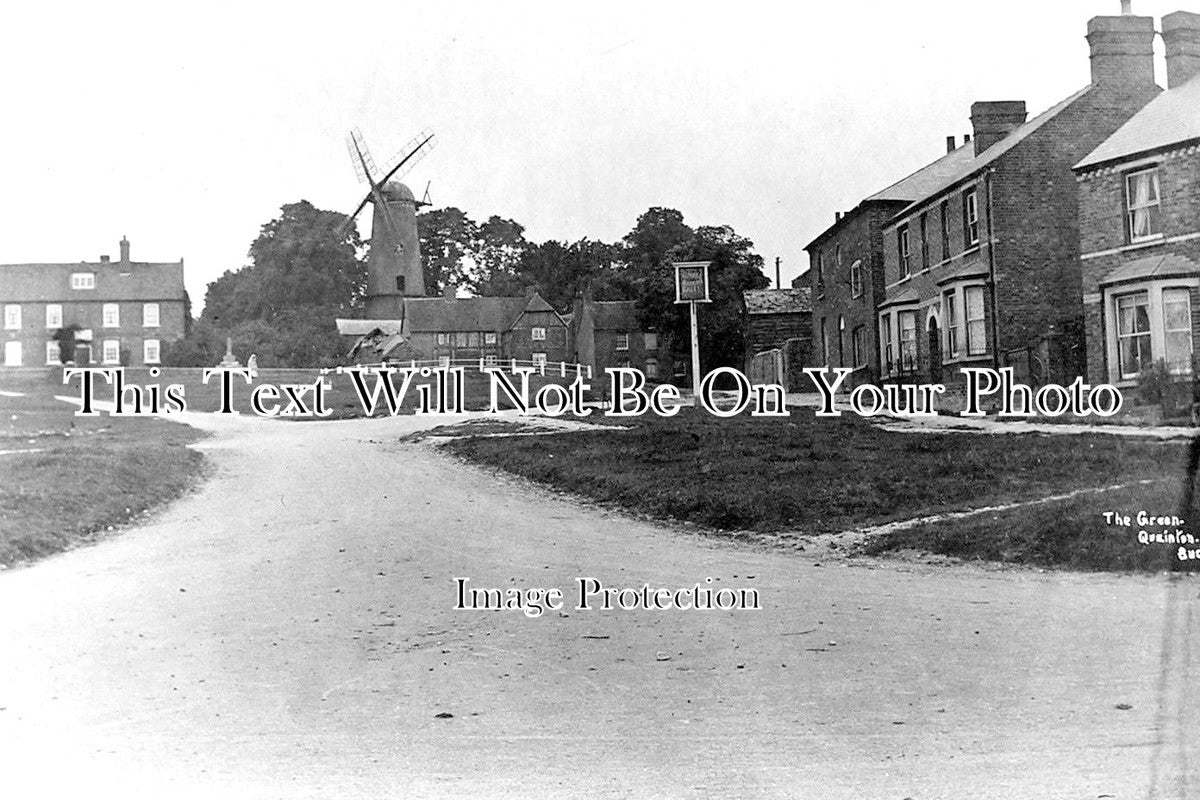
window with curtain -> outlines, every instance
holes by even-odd
[[[852,297],[860,297],[863,293],[862,266],[862,259],[857,259],[850,265],[850,279],[851,283]]]
[[[1156,236],[1161,232],[1159,178],[1157,167],[1128,175],[1126,179],[1127,214],[1130,240],[1135,241]]]
[[[893,356],[893,342],[890,314],[883,314],[880,318],[880,340],[882,347],[883,371],[888,373],[892,372]]]
[[[979,243],[978,204],[977,194],[975,190],[970,190],[964,194],[964,233],[966,244],[969,247]]]
[[[946,335],[946,352],[952,359],[960,356],[960,323],[956,293],[952,291],[944,294],[943,299],[943,316]]]
[[[1152,350],[1150,326],[1149,299],[1147,291],[1120,297],[1116,299],[1117,319],[1117,349],[1119,373],[1122,378],[1133,378],[1152,362]]]
[[[1190,304],[1190,290],[1186,288],[1163,289],[1162,295],[1165,359],[1172,370],[1190,370],[1193,346],[1192,341],[1192,324]]]
[[[917,313],[913,311],[898,312],[900,370],[905,371],[914,371],[917,367]]]
[[[967,336],[967,345],[968,355],[976,355],[985,353],[987,349],[985,322],[984,288],[979,286],[964,288],[965,325]]]

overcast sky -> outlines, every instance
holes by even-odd
[[[0,35],[2,182],[0,186],[0,263],[91,260],[116,252],[122,234],[130,237],[134,260],[186,260],[187,287],[198,307],[210,280],[245,264],[248,246],[282,204],[305,198],[320,207],[350,212],[362,197],[343,144],[348,128],[358,124],[380,162],[426,126],[436,131],[439,146],[405,179],[419,197],[428,181],[435,206],[457,206],[481,222],[493,213],[519,221],[531,240],[621,239],[651,205],[678,208],[690,225],[728,224],[753,241],[772,275],[774,257],[782,257],[784,285],[809,264],[802,248],[842,210],[945,153],[945,136],[970,132],[969,105],[975,100],[1024,99],[1035,114],[1089,82],[1086,21],[1097,14],[1119,14],[1120,0],[1013,0],[1005,3],[851,0],[796,3],[599,3],[279,3],[131,4],[113,0],[76,7],[29,3],[7,9]],[[1134,0],[1134,12],[1155,17],[1189,6],[1186,0]]]

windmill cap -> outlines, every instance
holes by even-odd
[[[389,181],[381,188],[381,192],[390,200],[403,200],[415,202],[415,198],[412,192],[407,186],[402,183],[394,181]]]

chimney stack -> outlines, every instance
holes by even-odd
[[[1087,38],[1091,53],[1091,71],[1092,83],[1108,87],[1141,88],[1154,84],[1154,61],[1153,46],[1155,33],[1153,17],[1133,16],[1130,3],[1122,3],[1122,16],[1102,16],[1091,19],[1087,27]]]
[[[978,155],[1004,138],[1026,121],[1027,113],[1025,101],[982,101],[971,104],[971,120],[973,127],[975,154]]]
[[[110,256],[106,255],[102,255],[98,258],[100,259],[100,263],[104,263],[105,264],[110,263]]]
[[[124,235],[119,244],[120,250],[120,262],[127,265],[130,261],[130,243]]]
[[[1168,89],[1175,89],[1200,74],[1200,14],[1183,11],[1178,11],[1162,17],[1162,35],[1165,45]]]
[[[452,300],[456,299],[457,288],[455,284],[448,282],[443,286],[443,299],[448,300]]]

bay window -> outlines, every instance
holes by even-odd
[[[899,368],[901,372],[915,371],[917,367],[917,311],[902,311],[898,312]]]
[[[882,372],[886,374],[892,372],[893,358],[893,340],[891,326],[891,315],[886,313],[880,316],[880,334],[882,365]]]
[[[964,289],[965,324],[967,337],[967,355],[978,355],[987,352],[985,321],[984,286],[971,286]]]
[[[1140,292],[1116,297],[1117,327],[1117,349],[1118,373],[1121,378],[1134,378],[1147,366],[1152,362],[1152,347],[1150,327],[1150,315],[1149,296],[1147,292]]]
[[[1193,345],[1193,327],[1192,302],[1193,292],[1200,289],[1200,281],[1192,277],[1142,282],[1104,291],[1104,311],[1109,379],[1113,381],[1132,381],[1153,364],[1162,361],[1175,374],[1186,374],[1192,371]]]
[[[960,354],[960,328],[961,324],[956,292],[950,291],[943,294],[943,317],[946,335],[946,352],[950,358],[957,358]]]

